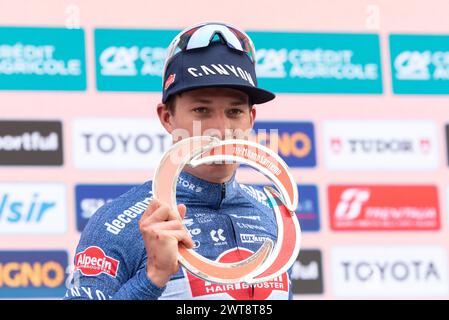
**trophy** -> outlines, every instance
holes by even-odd
[[[265,186],[264,190],[276,219],[277,227],[277,239],[275,243],[270,239],[266,239],[259,249],[246,259],[237,262],[227,263],[213,261],[204,257],[192,249],[188,249],[181,245],[179,247],[179,261],[182,266],[194,275],[206,281],[222,284],[243,282],[253,284],[270,280],[279,276],[285,272],[293,265],[299,252],[301,231],[295,212],[298,204],[298,192],[295,181],[283,159],[272,150],[255,142],[241,139],[222,140],[211,136],[195,136],[178,141],[163,156],[153,178],[153,197],[167,203],[172,211],[177,213],[180,220],[181,218],[177,210],[176,193],[176,187],[179,175],[186,164],[194,167],[219,161],[231,161],[247,165],[259,171],[269,178],[276,188]]]

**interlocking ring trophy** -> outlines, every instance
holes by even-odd
[[[177,210],[176,189],[178,178],[184,166],[189,165],[193,167],[219,161],[230,161],[245,164],[259,171],[269,178],[277,189],[267,186],[263,188],[268,197],[269,203],[275,215],[277,226],[277,239],[275,243],[268,238],[259,249],[249,257],[238,262],[224,263],[209,260],[193,250],[180,245],[178,259],[181,265],[191,273],[206,281],[222,284],[243,282],[253,284],[270,280],[279,276],[288,270],[294,263],[299,253],[301,232],[298,220],[295,213],[298,203],[298,192],[295,181],[286,164],[275,152],[268,148],[255,142],[239,139],[222,140],[211,136],[195,136],[177,142],[165,153],[154,175],[153,184],[153,197],[167,203],[172,211],[177,213],[180,220],[181,218]]]

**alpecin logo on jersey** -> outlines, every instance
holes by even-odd
[[[119,264],[119,261],[113,258],[106,255],[104,251],[100,248],[96,246],[92,246],[87,248],[83,251],[76,254],[75,262],[77,271],[79,269],[81,273],[86,276],[94,276],[98,275],[102,273],[108,274],[109,276],[116,277]]]

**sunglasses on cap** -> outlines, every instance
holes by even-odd
[[[166,69],[173,58],[177,53],[199,48],[208,47],[212,41],[213,43],[215,37],[218,36],[220,41],[228,45],[229,47],[246,53],[254,65],[256,60],[255,55],[255,48],[252,41],[246,33],[228,24],[216,22],[207,22],[187,28],[180,32],[172,41],[167,50],[167,54],[163,70],[162,79],[165,79]]]

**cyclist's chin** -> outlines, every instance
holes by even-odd
[[[194,168],[190,168],[186,167],[184,170],[202,179],[210,182],[219,183],[225,182],[229,180],[237,169],[239,165],[234,163],[230,164],[218,163],[203,165]]]

